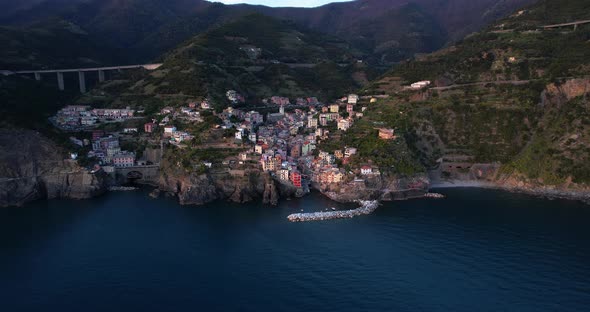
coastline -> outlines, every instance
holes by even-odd
[[[519,186],[515,186],[503,185],[495,182],[466,180],[446,180],[442,181],[437,181],[431,184],[430,189],[461,188],[480,188],[501,190],[513,193],[518,193],[541,197],[549,199],[554,199],[556,198],[581,201],[587,204],[590,204],[590,190],[566,190],[547,187]]]

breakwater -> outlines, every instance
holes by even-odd
[[[377,209],[379,205],[379,201],[358,201],[361,205],[359,208],[350,210],[338,211],[321,212],[305,213],[298,213],[292,214],[287,217],[289,221],[294,222],[317,221],[345,218],[352,218],[358,216],[371,214],[373,212]]]
[[[426,198],[441,199],[445,198],[445,196],[441,194],[437,193],[427,193],[423,196]]]

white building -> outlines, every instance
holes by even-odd
[[[177,131],[177,128],[174,126],[165,126],[164,129],[164,133],[167,134],[172,134]]]
[[[237,140],[241,140],[243,139],[244,131],[243,129],[239,129],[239,130],[235,132],[235,139]]]
[[[259,155],[263,154],[263,149],[262,145],[256,145],[255,148],[255,153],[257,154],[261,154]]]
[[[285,182],[288,182],[289,180],[289,173],[290,173],[288,169],[282,169],[278,171],[278,173],[279,179]]]
[[[431,84],[431,81],[420,81],[413,83],[410,85],[410,89],[417,90],[421,89],[425,87],[426,87]]]
[[[367,175],[372,174],[372,168],[369,166],[362,166],[361,169],[361,174],[363,175]]]
[[[351,122],[348,120],[346,119],[342,119],[338,121],[338,129],[343,131],[347,131],[351,126]]]
[[[308,128],[317,128],[318,126],[318,119],[316,118],[309,118],[308,121]]]
[[[350,157],[356,154],[357,152],[357,148],[350,147],[346,147],[348,148],[345,148],[344,155],[346,157]]]
[[[359,96],[355,94],[350,94],[349,96],[348,94],[348,98],[347,100],[348,104],[357,104],[359,99]]]

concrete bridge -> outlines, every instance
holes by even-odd
[[[81,93],[85,93],[87,91],[86,86],[85,74],[88,72],[98,72],[98,82],[105,82],[105,71],[111,71],[115,70],[120,71],[128,69],[132,69],[143,68],[149,70],[154,70],[158,68],[163,64],[159,63],[156,64],[125,65],[121,66],[100,67],[88,68],[64,69],[40,70],[15,70],[17,71],[0,70],[0,74],[5,76],[16,75],[24,75],[33,74],[36,80],[40,82],[42,74],[56,74],[59,89],[63,91],[65,89],[64,78],[64,73],[77,73],[79,81],[79,89]]]
[[[572,26],[574,27],[574,31],[577,30],[578,26],[580,25],[589,24],[590,22],[590,20],[579,20],[581,21],[577,21],[566,23],[556,24],[550,25],[546,25],[542,27],[545,29],[550,29],[555,28],[568,27]]]
[[[146,184],[157,185],[159,180],[159,165],[147,165],[145,166],[121,167],[115,168],[115,175],[116,181],[122,184],[125,183],[133,182],[141,184]]]

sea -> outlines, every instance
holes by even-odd
[[[315,192],[301,199],[284,200],[276,207],[256,203],[238,204],[221,201],[202,206],[180,206],[174,198],[151,199],[148,191],[114,192],[89,200],[56,200],[35,202],[22,207],[0,209],[0,311],[98,311],[355,311],[590,311],[590,205],[575,201],[546,199],[494,190],[471,188],[438,189],[447,199],[425,199],[383,203],[373,214],[354,218],[315,222],[290,223],[286,218],[291,213],[356,208],[355,204],[337,204]]]

